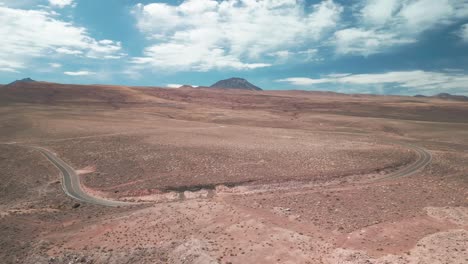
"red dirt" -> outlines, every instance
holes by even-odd
[[[21,142],[17,144],[0,145],[0,230],[0,257],[4,263],[429,263],[466,263],[468,259],[468,163],[468,104],[460,102],[392,96],[348,95],[321,92],[281,91],[254,92],[229,90],[140,88],[119,86],[84,86],[38,83],[0,87],[0,141],[4,143]],[[73,201],[63,193],[58,170],[36,151],[29,149],[28,144],[50,148],[81,173],[85,188],[94,194],[119,199],[132,198],[151,202],[132,207],[108,208]],[[433,158],[431,164],[414,175],[385,181],[367,182],[404,166],[417,159],[413,151],[387,141],[406,142],[428,149]]]

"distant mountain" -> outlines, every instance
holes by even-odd
[[[183,89],[186,88],[195,88],[193,86],[185,84],[185,85],[180,86],[179,88]]]
[[[36,81],[28,77],[29,78],[20,79],[22,80],[17,80],[11,83],[7,84],[8,85],[13,85],[19,83],[32,83],[36,82]]]
[[[233,89],[239,89],[257,91],[262,91],[262,89],[252,84],[246,80],[241,78],[232,78],[228,79],[219,81],[209,87],[212,88]]]
[[[439,94],[431,96],[417,95],[413,96],[415,97],[422,98],[435,98],[448,100],[463,101],[468,101],[468,97],[466,96],[458,95],[454,95],[447,93],[439,93]]]
[[[441,99],[455,100],[460,101],[468,101],[468,97],[466,96],[458,95],[454,95],[447,93],[440,93],[434,96],[432,96]]]

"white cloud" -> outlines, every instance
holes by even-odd
[[[308,86],[316,84],[331,82],[330,81],[329,79],[315,79],[303,77],[290,77],[292,78],[279,79],[275,81],[278,82],[285,82],[289,83],[293,85],[300,86]]]
[[[180,88],[180,87],[185,85],[182,84],[167,84],[166,87],[169,88]],[[188,85],[190,86],[194,88],[200,87],[197,85]]]
[[[137,65],[148,65],[159,68],[185,69],[189,68],[198,71],[206,71],[217,68],[251,69],[270,66],[269,64],[261,63],[244,63],[234,56],[226,54],[224,50],[220,48],[216,48],[210,49],[196,45],[191,45],[187,43],[180,44],[172,43],[156,45],[147,48],[144,53],[146,57],[141,57],[133,58],[132,62]]]
[[[22,62],[14,60],[10,60],[7,58],[2,58],[1,53],[0,56],[0,71],[7,72],[18,72],[18,69],[24,68],[26,66]],[[8,56],[3,55],[6,57]]]
[[[462,25],[460,30],[459,33],[460,38],[461,38],[464,43],[468,43],[468,23],[463,25]]]
[[[335,33],[333,40],[338,54],[351,54],[368,55],[387,51],[393,47],[416,42],[423,33],[429,30],[449,25],[468,17],[468,0],[362,0],[357,13],[358,22],[351,27],[340,30]]]
[[[19,71],[13,68],[7,67],[0,67],[0,72],[4,72],[15,73],[19,73]]]
[[[73,2],[73,0],[49,0],[49,4],[53,6],[60,7],[58,8],[63,8],[67,6],[75,4]]]
[[[320,61],[324,59],[318,54],[318,49],[312,48],[309,49],[297,51],[285,50],[281,50],[269,53],[267,55],[271,57],[276,59],[275,64],[284,63],[303,62]]]
[[[57,53],[69,55],[79,55],[83,54],[83,51],[79,50],[74,50],[62,47],[58,47],[60,48],[55,49],[56,54]]]
[[[415,39],[407,38],[399,36],[395,33],[371,30],[365,30],[358,28],[348,28],[335,32],[336,50],[337,54],[352,54],[369,55],[383,51],[387,48],[402,44],[412,43],[416,41]]]
[[[92,75],[96,74],[96,73],[88,71],[68,71],[64,72],[65,75],[74,76],[85,76]]]
[[[394,13],[398,6],[399,0],[367,0],[364,7],[362,8],[361,12],[363,20],[367,23],[381,25],[385,23],[390,19],[391,19]]]
[[[285,50],[280,50],[278,51],[272,52],[267,55],[269,55],[277,58],[281,60],[285,60],[289,58],[293,53],[291,51]]]
[[[334,73],[326,75],[327,77],[332,78],[338,78],[345,77],[353,74],[350,73]]]
[[[468,2],[465,0],[364,0],[361,15],[362,22],[368,26],[374,26],[383,27],[392,30],[402,31],[402,33],[420,33],[437,26],[449,24],[467,15],[468,13]]]
[[[134,8],[133,12],[137,20],[137,27],[154,43],[145,49],[142,57],[133,58],[133,62],[143,67],[166,68],[178,70],[191,70],[204,71],[223,68],[244,69],[250,69],[270,66],[270,62],[265,62],[265,56],[286,51],[290,48],[317,42],[324,33],[336,27],[342,11],[342,7],[331,0],[323,1],[308,8],[299,0],[268,0],[262,1],[240,0],[228,0],[219,2],[210,0],[185,0],[179,6],[160,3],[156,3],[145,5],[139,4]]]
[[[49,66],[53,68],[61,68],[62,66],[62,64],[56,63],[49,63]]]
[[[167,84],[166,87],[169,88],[179,88],[183,85],[181,84]]]
[[[316,55],[318,53],[318,49],[310,48],[312,49],[302,50],[304,51],[299,51],[298,54],[304,54],[309,55],[313,56],[311,55]]]
[[[398,15],[403,21],[408,30],[415,32],[421,32],[431,28],[439,24],[444,24],[449,22],[453,19],[455,7],[455,2],[447,0],[417,0],[404,5]]]
[[[437,93],[449,90],[457,90],[459,93],[468,94],[468,89],[466,84],[468,83],[468,74],[459,71],[441,72],[436,72],[416,70],[414,71],[400,71],[371,74],[332,74],[323,76],[317,79],[301,77],[288,78],[276,80],[276,82],[285,82],[297,86],[308,86],[329,83],[336,84],[363,85],[371,85],[375,86],[382,85],[392,85],[405,88],[408,93],[415,92],[422,92]]]
[[[102,58],[107,59],[119,59],[124,57],[128,54],[122,53],[121,53],[117,55],[106,55]]]
[[[13,8],[27,8],[33,6],[39,6],[39,0],[23,0],[19,1],[5,0],[0,0],[0,6],[5,6]]]
[[[103,41],[99,41],[91,37],[85,28],[74,26],[73,24],[58,19],[53,11],[16,9],[0,6],[0,36],[5,36],[0,39],[0,67],[5,68],[10,68],[17,70],[24,68],[27,63],[32,59],[40,57],[48,57],[55,54],[70,55],[76,55],[86,57],[101,58],[118,53],[121,49],[121,43],[107,40]]]

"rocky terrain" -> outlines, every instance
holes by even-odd
[[[468,259],[468,163],[468,105],[463,101],[393,96],[351,95],[319,92],[192,88],[169,89],[145,87],[67,85],[37,82],[20,82],[0,88],[0,253],[2,263],[466,263]],[[138,203],[130,206],[108,207],[94,205],[73,199],[63,192],[61,172],[32,146],[46,147],[74,168],[84,190],[94,196]],[[395,173],[415,166],[422,158],[416,147],[428,152],[431,160],[411,173],[399,175]]]

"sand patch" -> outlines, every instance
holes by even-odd
[[[389,254],[379,258],[372,258],[363,251],[358,251],[340,248],[333,251],[334,252],[324,259],[325,263],[359,264],[369,263],[378,264],[390,263],[401,264],[420,264],[424,263],[431,264],[440,264],[444,263],[459,264],[463,264],[468,262],[468,231],[459,229],[445,232],[441,232],[427,236],[420,240],[414,248],[406,254],[398,255]]]
[[[374,256],[381,256],[387,254],[400,254],[413,248],[421,238],[431,234],[455,228],[453,224],[441,221],[439,221],[428,216],[422,216],[418,217],[414,217],[395,222],[386,222],[369,226],[345,235],[340,239],[341,243],[341,247],[357,250],[366,250],[367,254]]]
[[[458,225],[464,226],[468,226],[468,208],[464,207],[426,207],[425,209],[428,215],[436,219],[438,219],[444,221],[449,221]]]
[[[176,247],[174,251],[170,253],[169,263],[180,264],[186,263],[201,264],[216,264],[219,262],[207,253],[205,249],[209,246],[204,242],[200,240],[196,239],[192,239]]]
[[[96,167],[90,165],[78,170],[75,170],[75,171],[77,175],[82,175],[92,173],[96,171]]]
[[[137,196],[133,196],[125,197],[121,198],[121,200],[126,201],[135,201],[135,200],[143,202],[170,202],[180,200],[180,194],[177,192],[170,192],[166,193],[160,193],[147,195]]]
[[[59,212],[61,211],[57,209],[47,208],[42,208],[38,209],[14,209],[0,212],[0,218],[12,215],[20,215],[38,213],[47,213]]]

